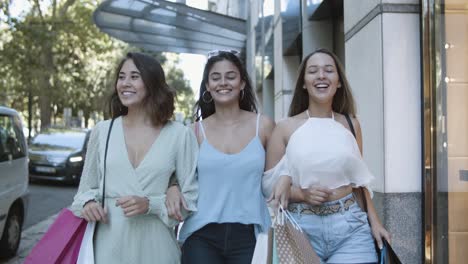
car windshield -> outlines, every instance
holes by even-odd
[[[37,135],[33,140],[30,147],[34,149],[45,149],[49,148],[58,149],[72,149],[77,150],[82,148],[85,140],[86,134],[85,132],[69,131],[64,132],[63,130],[59,132],[51,132]]]

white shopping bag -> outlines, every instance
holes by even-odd
[[[268,252],[268,234],[266,233],[262,233],[258,234],[253,256],[251,264],[258,264],[262,263],[266,264],[267,260]]]
[[[94,264],[94,248],[93,241],[94,231],[96,226],[96,222],[88,222],[86,228],[80,248],[77,264]]]

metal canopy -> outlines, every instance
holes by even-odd
[[[174,3],[162,0],[106,0],[99,5],[93,16],[95,24],[104,32],[111,36],[136,46],[149,50],[160,52],[164,51],[180,53],[193,53],[206,55],[208,51],[216,49],[233,49],[241,51],[245,48],[246,38],[246,24],[245,20],[194,8],[178,3]]]

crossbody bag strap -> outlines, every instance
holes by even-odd
[[[350,117],[348,113],[345,113],[344,115],[350,128],[351,132],[356,139],[356,137],[355,130]]]
[[[104,166],[103,181],[102,200],[102,205],[104,209],[105,197],[105,188],[106,180],[105,182],[106,176],[106,165],[108,148],[111,132],[113,124],[115,119],[113,118],[111,121],[108,132],[106,140],[105,150],[104,157]]]
[[[354,188],[353,191],[358,201],[358,203],[363,211],[367,212],[368,210],[367,201],[365,195],[363,186],[358,188]],[[346,119],[352,134],[356,138],[355,130],[350,117],[348,113],[345,113],[344,115]]]

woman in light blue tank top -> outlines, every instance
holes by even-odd
[[[238,56],[237,51],[213,51],[208,54],[208,60],[205,66],[196,113],[198,122],[194,124],[194,130],[200,145],[198,164],[199,194],[197,206],[198,211],[185,220],[178,238],[184,242],[182,249],[182,263],[227,263],[250,264],[254,251],[257,233],[267,230],[270,224],[270,217],[261,187],[262,177],[265,165],[265,147],[275,124],[266,117],[257,114],[255,95],[246,70]]]

